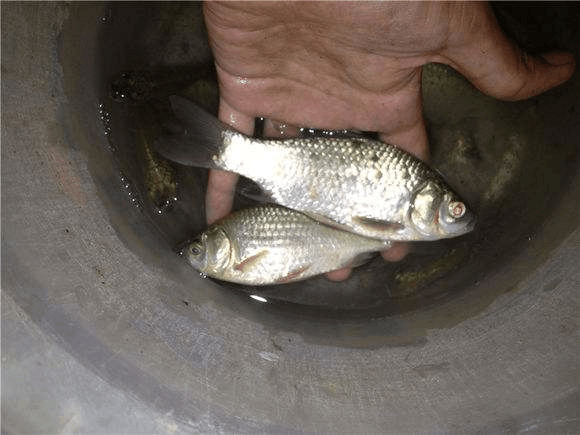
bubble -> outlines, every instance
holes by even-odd
[[[121,172],[120,171],[118,181],[119,181],[119,185],[122,191],[124,191],[131,205],[137,208],[141,208],[141,201],[139,195],[137,191],[133,185],[129,180],[126,175]]]
[[[109,7],[104,13],[102,16],[100,16],[98,20],[100,24],[106,24],[110,22],[111,16],[112,15],[111,10]]]
[[[105,135],[106,136],[110,136],[112,130],[111,129],[111,116],[110,112],[106,109],[105,105],[101,102],[98,107],[98,112],[99,118],[103,127],[103,131]]]

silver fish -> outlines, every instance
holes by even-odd
[[[250,285],[280,284],[300,280],[347,266],[354,266],[352,262],[360,259],[364,254],[389,248],[390,242],[367,238],[330,227],[312,219],[301,213],[276,205],[262,205],[257,207],[245,209],[235,212],[210,227],[195,240],[185,247],[182,253],[193,267],[204,274],[221,280]]]
[[[362,138],[342,138],[320,137],[268,140],[251,138],[233,130],[191,102],[181,97],[172,96],[170,100],[174,112],[183,124],[183,131],[157,139],[155,146],[159,153],[169,159],[185,165],[222,169],[243,175],[255,181],[269,196],[271,201],[304,213],[322,222],[365,236],[379,239],[400,241],[431,240],[459,236],[472,230],[475,225],[475,215],[436,171],[417,158],[395,146],[378,141]]]

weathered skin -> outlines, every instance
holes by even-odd
[[[235,212],[207,229],[198,239],[187,246],[183,253],[194,268],[207,275],[222,280],[251,285],[278,284],[300,280],[346,266],[359,255],[388,248],[389,242],[366,238],[324,225],[298,212],[275,205],[265,205]]]

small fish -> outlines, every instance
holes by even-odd
[[[177,201],[177,188],[176,173],[175,169],[170,162],[159,156],[152,148],[145,132],[140,129],[137,133],[137,139],[140,143],[144,167],[145,184],[147,189],[147,196],[155,208],[158,213],[162,213],[170,209],[175,201]]]
[[[391,242],[367,238],[327,226],[301,213],[280,206],[268,204],[241,210],[233,213],[211,226],[194,241],[189,244],[183,249],[182,253],[194,268],[207,276],[226,281],[249,285],[279,284],[301,280],[346,266],[356,266],[352,264],[369,253],[390,248]]]
[[[154,210],[159,214],[169,211],[178,199],[178,189],[176,164],[159,155],[153,148],[153,143],[156,137],[165,132],[164,128],[173,119],[169,117],[170,108],[163,106],[162,101],[156,101],[152,103],[146,103],[132,107],[130,119],[134,134],[137,162],[141,170],[143,182],[147,192],[147,196]]]
[[[238,173],[251,179],[265,191],[271,201],[304,213],[324,223],[371,238],[399,241],[434,240],[462,235],[472,230],[475,225],[475,215],[438,173],[422,161],[395,146],[375,140],[359,137],[309,137],[272,140],[251,138],[235,131],[187,99],[172,95],[170,102],[175,115],[182,123],[182,130],[162,137],[153,144],[160,154],[180,164],[220,169]]]

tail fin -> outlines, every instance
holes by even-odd
[[[209,168],[216,168],[212,157],[218,153],[222,142],[222,132],[225,128],[224,124],[212,115],[194,103],[182,97],[176,96],[171,96],[170,101],[172,109],[175,115],[182,124],[182,129],[172,128],[175,133],[161,136],[155,141],[154,148],[159,154],[168,159],[183,165]]]

